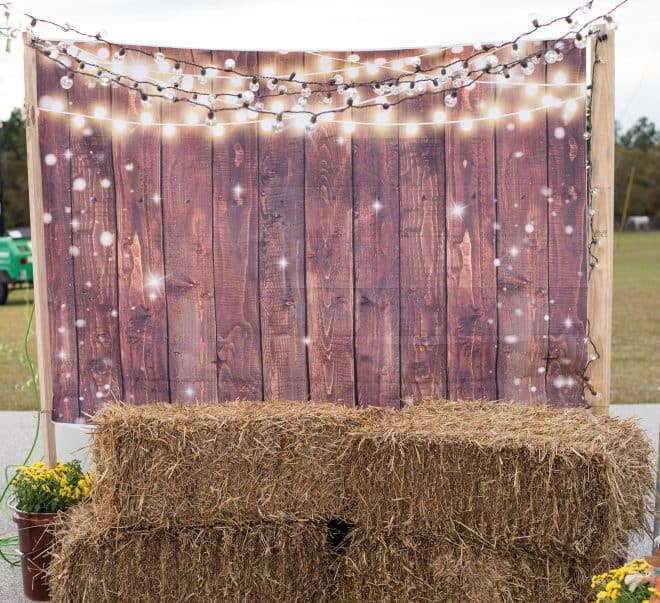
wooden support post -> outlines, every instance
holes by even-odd
[[[588,393],[588,401],[595,413],[607,413],[610,399],[612,316],[614,185],[614,153],[615,149],[614,106],[614,35],[603,28],[599,32],[599,41],[593,40],[591,48],[592,82],[592,104],[591,163],[592,208],[595,212],[592,218],[592,229],[589,235],[595,243],[592,248],[597,264],[592,270],[588,286],[588,314],[591,338],[600,357],[590,365],[589,377],[596,394]]]
[[[29,203],[32,241],[33,275],[39,389],[40,393],[41,422],[44,450],[44,461],[49,468],[56,464],[56,447],[52,414],[52,381],[49,336],[45,247],[43,211],[43,198],[41,164],[39,145],[38,118],[38,103],[36,73],[36,50],[30,46],[28,34],[24,36],[24,62],[26,105],[26,132],[28,159]]]

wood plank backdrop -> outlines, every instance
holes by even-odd
[[[38,118],[43,183],[54,420],[69,422],[85,420],[110,399],[137,405],[157,400],[174,402],[285,398],[395,407],[428,396],[458,399],[508,399],[564,405],[583,405],[587,313],[584,99],[555,106],[551,94],[564,100],[584,95],[586,52],[572,48],[556,66],[539,63],[531,77],[483,81],[459,92],[456,108],[445,107],[442,94],[413,97],[388,111],[387,118],[401,126],[375,127],[324,122],[311,135],[291,126],[279,133],[265,132],[257,122],[215,128],[177,126],[173,133],[158,125],[137,125],[144,109],[139,96],[119,87],[92,86],[79,74],[70,90],[60,88],[61,68],[39,55],[36,74],[39,99],[60,99],[66,112],[96,117],[77,118],[42,109]],[[242,72],[319,72],[320,56],[314,53],[238,52],[142,48],[201,64],[222,65],[230,56]],[[185,123],[190,106],[154,100],[149,112],[156,123]],[[409,122],[481,116],[495,103],[502,115],[499,119],[406,127]],[[425,51],[359,52],[361,64],[385,59],[384,71],[396,60]],[[231,76],[195,80],[209,95],[235,89]],[[341,116],[339,120],[376,121],[383,109],[375,108]],[[469,56],[469,49],[451,48],[438,53],[447,62]],[[350,53],[327,53],[341,69]],[[528,43],[521,52],[543,51],[547,43]],[[128,67],[150,59],[127,52]],[[88,44],[82,50],[96,53],[101,46]],[[311,97],[309,105],[321,107],[321,100]],[[126,121],[122,128],[105,117]]]

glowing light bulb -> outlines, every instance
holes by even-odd
[[[377,74],[379,70],[379,66],[375,64],[371,63],[367,63],[366,70],[369,75],[375,75]]]
[[[577,101],[573,100],[570,100],[565,103],[565,108],[568,113],[572,113],[576,111],[578,106]]]
[[[399,71],[403,70],[404,66],[403,60],[397,59],[393,61],[392,61],[391,65],[392,69]]]
[[[464,119],[460,121],[460,126],[463,131],[471,131],[473,127],[473,121],[470,119]]]
[[[125,132],[127,128],[127,124],[125,121],[121,120],[114,120],[113,123],[113,129],[115,133],[121,133]]]
[[[69,75],[65,75],[60,78],[60,84],[63,89],[67,90],[72,88],[73,84],[73,80]]]
[[[418,126],[415,122],[410,122],[405,125],[405,131],[407,135],[414,135],[416,134],[418,130]]]
[[[166,136],[173,136],[176,132],[176,127],[172,124],[167,123],[163,127],[163,134]]]
[[[544,95],[542,100],[543,106],[548,107],[556,107],[561,102],[557,98],[551,95]]]
[[[81,115],[75,115],[72,120],[74,126],[78,128],[82,128],[85,124],[85,120],[83,116]]]
[[[555,74],[554,81],[554,83],[558,85],[562,85],[567,83],[567,77],[565,72],[561,71],[560,71]]]
[[[57,100],[53,100],[50,106],[50,109],[55,112],[61,112],[64,110],[64,106],[62,102],[62,101]]]
[[[103,119],[103,118],[107,117],[107,110],[102,106],[97,106],[94,110],[94,116],[97,118]]]
[[[352,79],[354,79],[358,77],[359,73],[359,69],[356,67],[351,67],[346,70],[347,75]]]
[[[265,119],[260,120],[260,128],[263,132],[268,133],[272,132],[273,130],[273,124],[274,120],[269,118]]]
[[[538,92],[538,84],[534,83],[530,83],[525,86],[525,90],[527,95],[530,96],[536,95]]]
[[[277,114],[282,113],[283,109],[284,111],[284,106],[282,102],[280,101],[274,101],[271,106],[272,111]]]
[[[190,125],[194,125],[198,123],[199,119],[197,115],[193,112],[189,112],[186,116],[186,122]]]
[[[532,115],[530,111],[528,110],[523,110],[519,112],[519,118],[521,122],[530,122],[532,119]]]
[[[387,124],[389,121],[389,111],[388,111],[383,110],[378,112],[377,118],[377,122],[381,124]]]
[[[345,133],[350,134],[354,132],[356,128],[356,127],[355,123],[349,120],[347,120],[343,122],[342,126]]]
[[[141,123],[145,125],[148,125],[153,123],[153,116],[150,112],[145,112],[141,114],[140,119]]]
[[[496,119],[500,117],[501,115],[501,110],[496,106],[491,106],[488,112],[488,116],[492,119]]]
[[[435,111],[433,118],[436,123],[441,123],[445,121],[446,119],[446,114],[442,111],[437,111],[436,113]]]
[[[242,79],[240,76],[236,75],[231,78],[231,86],[235,88],[238,88],[242,86]]]
[[[237,110],[235,117],[235,121],[239,123],[244,123],[247,121],[248,117],[247,112],[244,110],[239,110],[238,112]]]
[[[212,132],[214,136],[218,137],[223,135],[224,133],[224,128],[222,124],[216,124],[212,126]]]

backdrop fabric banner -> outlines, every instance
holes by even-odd
[[[414,95],[386,111],[381,107],[355,108],[318,123],[313,132],[286,118],[279,133],[246,111],[218,112],[215,125],[204,125],[205,112],[179,102],[148,101],[122,87],[91,85],[77,72],[70,87],[63,88],[64,68],[40,54],[37,61],[38,127],[42,170],[49,334],[53,382],[53,419],[66,422],[85,421],[110,400],[128,403],[287,399],[395,407],[426,397],[458,399],[503,399],[566,406],[584,406],[584,373],[589,357],[587,333],[587,215],[585,149],[585,51],[570,47],[556,64],[539,63],[532,75],[488,76],[458,91],[456,107],[439,94]],[[428,49],[351,52],[234,52],[140,47],[144,54],[126,52],[125,68],[148,75],[160,68],[149,56],[159,52],[183,61],[183,87],[189,77],[222,105],[225,91],[248,90],[246,79],[220,71],[212,78],[187,71],[187,63],[222,66],[229,57],[241,73],[272,73],[279,82],[273,90],[263,84],[253,95],[267,108],[297,100],[278,91],[290,74],[341,74],[356,81],[370,81],[374,72],[410,70],[408,56],[428,56]],[[475,51],[470,46],[434,50],[437,63],[459,63]],[[113,57],[118,48],[81,42],[80,51]],[[551,48],[555,42],[527,42],[522,50]],[[300,106],[321,106],[323,97],[314,93]],[[361,89],[360,98],[378,93]]]

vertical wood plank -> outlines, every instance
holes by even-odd
[[[498,120],[496,133],[498,221],[499,225],[497,247],[499,266],[497,275],[499,342],[497,362],[498,397],[523,401],[541,402],[546,400],[545,379],[548,351],[548,326],[547,219],[548,213],[546,112],[542,111],[532,112],[530,121],[512,118]],[[503,86],[498,88],[497,102],[503,113],[521,111],[521,86]],[[535,72],[523,81],[540,84],[545,84],[545,67],[543,61],[536,66]],[[521,48],[523,55],[535,52],[543,53],[544,47],[542,43],[525,43]],[[541,105],[541,92],[530,100],[530,107]]]
[[[122,399],[122,380],[119,347],[120,343],[118,323],[115,317],[117,312],[117,237],[115,207],[115,192],[112,187],[113,167],[111,132],[109,123],[101,119],[87,118],[84,124],[71,130],[71,159],[74,274],[76,285],[76,324],[78,329],[79,389],[81,414],[91,415],[109,400]],[[94,115],[97,109],[111,114],[110,87],[88,86],[96,80],[79,76],[69,92],[72,110],[81,114]],[[92,43],[78,44],[82,51],[95,55],[102,45]]]
[[[352,140],[354,224],[356,370],[358,404],[399,408],[401,399],[400,386],[399,324],[399,185],[397,128],[390,126],[377,127],[364,125],[357,127]],[[385,110],[377,107],[365,109],[352,109],[356,120],[376,123]],[[363,52],[359,53],[361,63],[372,63],[383,53]],[[397,107],[387,109],[387,116],[396,122]],[[360,78],[365,81],[369,76],[363,66],[360,70]]]
[[[73,259],[69,251],[71,246],[71,175],[69,149],[69,120],[65,117],[42,110],[38,116],[38,140],[40,168],[38,174],[42,184],[43,218],[44,248],[48,250],[44,257],[48,291],[38,293],[47,298],[50,351],[50,371],[52,375],[52,396],[53,420],[74,423],[79,416],[77,337],[75,306],[75,287],[73,273]],[[38,98],[49,96],[66,107],[68,103],[68,93],[59,86],[59,79],[66,73],[52,61],[40,54],[36,58],[36,71],[31,75],[27,73],[28,65],[26,61],[26,76],[37,78],[37,89],[34,100],[35,106]],[[41,226],[33,222],[33,249],[39,238]],[[29,64],[35,67],[33,57]],[[37,262],[37,255],[33,252],[33,256]]]
[[[353,249],[352,230],[353,226],[351,136],[342,132],[338,124],[321,121],[317,131],[305,140],[305,199],[307,318],[310,343],[308,349],[311,398],[316,401],[330,401],[350,406],[355,404],[354,378],[353,281]],[[305,58],[305,71],[315,71],[315,58]]]
[[[161,153],[160,126],[127,125],[126,132],[120,132],[116,126],[113,136],[113,155],[114,177],[111,187],[115,190],[117,219],[118,264],[118,319],[124,392],[124,402],[131,404],[143,404],[156,401],[169,401],[169,389],[167,343],[167,310],[163,253],[163,235],[160,170]],[[112,88],[112,119],[139,123],[142,109],[139,93],[129,93],[125,87]],[[137,66],[148,62],[148,58],[129,50],[124,59],[125,67],[130,74]],[[161,119],[160,102],[154,102],[152,113],[155,123]],[[113,47],[111,55],[118,49]]]
[[[37,52],[29,46],[28,34],[24,36],[24,79],[26,95],[26,143],[28,167],[29,199],[30,216],[33,238],[33,277],[38,363],[40,410],[43,416],[43,431],[44,461],[47,467],[52,468],[56,463],[56,445],[53,421],[53,390],[50,352],[48,302],[48,278],[46,262],[44,223],[44,192],[42,188],[42,176],[40,150],[37,81]]]
[[[587,399],[596,413],[606,413],[609,405],[610,385],[612,318],[613,221],[614,185],[614,34],[603,28],[600,35],[606,39],[593,43],[591,49],[591,61],[601,59],[594,67],[595,73],[592,85],[592,130],[591,141],[592,187],[597,191],[592,201],[592,208],[595,212],[591,222],[590,240],[598,240],[593,249],[597,265],[590,273],[588,284],[588,313],[591,337],[599,358],[590,365],[589,377],[596,394],[589,393]]]
[[[446,280],[445,153],[444,149],[445,133],[444,125],[422,127],[415,134],[407,134],[405,128],[399,128],[400,241],[401,303],[401,365],[402,397],[404,401],[417,400],[423,397],[446,398],[447,358],[446,301],[447,297]],[[398,108],[398,120],[403,123],[432,119],[435,112],[444,108],[442,95],[426,95],[401,103]]]
[[[306,334],[305,265],[305,179],[304,138],[299,130],[288,128],[279,133],[261,132],[259,142],[259,219],[260,289],[264,392],[265,399],[282,399],[303,400],[309,397],[309,388],[305,340]],[[285,80],[292,71],[302,72],[304,61],[302,53],[259,53],[260,71],[271,68],[278,80]],[[274,94],[262,80],[260,92],[262,96]],[[266,108],[272,109],[279,100],[272,97],[265,99]]]
[[[584,404],[582,379],[587,360],[588,351],[586,343],[587,263],[585,242],[587,235],[585,204],[586,194],[585,145],[583,135],[585,128],[584,101],[579,101],[574,112],[568,104],[548,110],[548,184],[553,202],[549,204],[548,227],[549,327],[549,356],[546,377],[547,398],[550,403],[564,406]],[[569,44],[564,50],[564,61],[546,67],[547,94],[561,98],[572,98],[583,94],[583,87],[569,85],[577,83],[585,84],[586,52]],[[551,48],[553,44],[549,42],[546,48]]]
[[[213,255],[217,343],[218,400],[246,399],[259,400],[263,398],[258,272],[259,257],[258,212],[258,144],[257,123],[226,127],[224,135],[213,138]],[[257,54],[253,52],[213,52],[211,58],[212,65],[223,65],[227,58],[235,59],[237,71],[255,74],[258,70]],[[247,92],[249,81],[242,80],[240,86],[233,87],[230,79],[214,79],[214,91]],[[219,120],[226,120],[232,113],[217,113]]]
[[[166,295],[167,300],[170,395],[172,402],[213,401],[217,400],[216,334],[215,305],[213,273],[212,150],[211,136],[206,126],[180,126],[173,136],[162,139],[162,190]],[[164,123],[185,123],[188,114],[194,110],[201,124],[207,116],[202,109],[193,109],[184,103],[164,103],[162,107]],[[211,62],[210,53],[166,49],[165,54],[181,60]]]
[[[471,128],[467,129],[457,123],[446,126],[447,198],[447,329],[448,348],[447,353],[448,395],[450,399],[482,399],[493,400],[497,398],[495,364],[497,345],[497,304],[494,225],[496,221],[494,126],[491,120],[473,122]],[[472,88],[459,91],[457,107],[451,111],[452,116],[464,114],[476,117],[485,115],[494,102],[494,87],[488,82],[479,82]],[[471,51],[464,51],[458,56],[465,60],[471,55]]]

